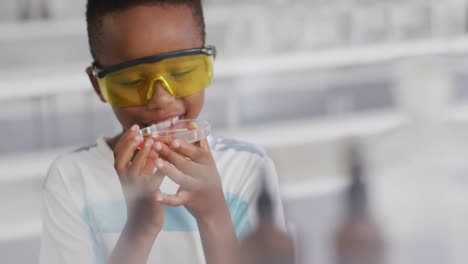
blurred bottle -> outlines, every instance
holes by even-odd
[[[45,0],[17,0],[16,2],[18,10],[18,19],[26,21],[27,20],[38,20],[44,18],[46,18],[44,12],[45,7],[46,3]]]
[[[352,146],[348,154],[349,169],[352,183],[347,192],[347,212],[343,224],[339,227],[336,239],[336,250],[337,264],[383,264],[383,243],[379,229],[370,215],[368,198],[366,185],[364,179],[365,175],[363,163],[359,151],[356,146]]]
[[[295,252],[293,239],[281,229],[275,225],[273,214],[272,200],[265,186],[265,182],[262,182],[262,188],[257,203],[258,208],[259,222],[257,228],[242,241],[241,248],[241,252],[242,264],[295,264]]]

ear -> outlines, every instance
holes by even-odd
[[[93,71],[91,67],[87,67],[86,70],[86,72],[94,89],[94,90],[99,97],[102,102],[107,102],[102,94],[102,93],[99,87],[99,84],[96,78],[93,73]]]

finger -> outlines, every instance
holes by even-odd
[[[139,135],[138,130],[139,132],[139,126],[137,125],[133,125],[132,127],[123,133],[114,147],[114,153],[118,152],[122,145],[123,144],[128,141],[135,137],[135,136]]]
[[[187,124],[187,128],[190,130],[194,130],[198,128],[197,124],[195,123],[197,122],[192,122],[194,121],[190,122]]]
[[[138,146],[144,139],[141,135],[137,135],[130,140],[123,142],[120,148],[116,153],[115,151],[115,163],[114,165],[117,172],[125,172],[128,167],[129,163],[132,159]]]
[[[157,190],[158,189],[159,189],[163,181],[166,176],[162,171],[158,170],[157,169],[155,173],[153,173],[153,183]]]
[[[164,174],[171,179],[176,183],[182,187],[186,189],[192,189],[196,187],[197,183],[196,179],[190,176],[185,174],[178,169],[178,168],[159,158],[156,162],[156,166],[158,170],[158,172],[160,172]]]
[[[144,144],[144,147],[137,153],[135,157],[132,161],[132,163],[128,170],[128,174],[132,176],[138,176],[142,174],[142,171],[145,166],[148,156],[151,150],[154,143],[155,142],[151,139],[147,139]]]
[[[158,192],[159,192],[160,187],[165,177],[166,177],[164,173],[163,173],[158,170],[155,170],[157,171],[153,173],[151,177],[151,181],[147,184],[147,193],[155,194],[153,193]]]
[[[190,202],[192,198],[190,193],[186,191],[182,190],[177,193],[178,194],[173,195],[169,195],[161,193],[158,193],[157,197],[157,201],[158,201],[163,204],[171,206],[176,207],[188,204]]]
[[[206,152],[202,149],[199,147],[193,144],[189,143],[185,141],[178,140],[174,140],[171,144],[171,148],[176,152],[188,158],[197,163],[203,163],[206,159]]]
[[[206,138],[202,140],[201,140],[198,142],[196,142],[197,146],[203,150],[207,151],[211,156],[211,149],[207,139]]]
[[[160,158],[164,159],[178,168],[182,171],[188,174],[194,170],[194,165],[197,165],[192,161],[187,159],[164,144],[160,143],[161,142],[156,142],[154,146],[155,146],[155,150],[159,153]]]
[[[200,148],[205,149],[203,145],[204,145],[203,142],[207,140],[205,139],[198,141],[193,144],[194,145]],[[187,126],[189,129],[190,130],[194,130],[198,128],[197,124],[194,122],[192,122],[187,125]]]
[[[148,197],[154,195],[158,192],[163,181],[166,176],[162,173],[157,170],[150,176],[149,181],[145,181],[139,190],[142,194]]]
[[[146,161],[146,162],[142,170],[142,175],[147,176],[149,176],[155,173],[156,167],[156,161],[159,157],[159,155],[154,149],[150,149],[150,153],[149,151]]]

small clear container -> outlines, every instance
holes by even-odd
[[[174,140],[181,140],[190,143],[194,143],[202,140],[211,134],[211,129],[209,121],[205,120],[185,119],[187,120],[182,120],[168,121],[157,124],[152,125],[148,127],[141,129],[139,132],[145,139],[150,137],[157,141],[162,142],[168,146]],[[142,144],[138,147],[141,148]]]

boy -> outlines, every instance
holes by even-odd
[[[89,0],[86,13],[90,48],[95,63],[86,70],[97,94],[103,102],[109,103],[122,126],[123,133],[109,139],[100,138],[95,145],[58,158],[52,165],[44,184],[44,227],[42,240],[40,262],[49,264],[60,263],[223,263],[236,263],[238,244],[236,236],[241,236],[250,229],[256,220],[254,204],[258,192],[260,175],[267,175],[270,190],[276,199],[278,219],[282,218],[275,170],[270,159],[259,149],[243,143],[212,137],[195,144],[178,141],[171,142],[171,147],[140,137],[137,130],[151,124],[179,118],[194,119],[198,117],[204,103],[204,91],[211,79],[211,63],[216,49],[205,45],[204,19],[200,0]],[[175,195],[161,194],[159,187],[165,175],[181,186]]]

